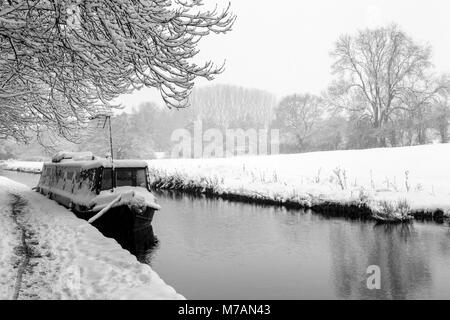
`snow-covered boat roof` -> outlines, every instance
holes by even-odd
[[[84,169],[90,169],[99,167],[112,168],[112,163],[110,158],[103,158],[94,156],[91,152],[82,152],[78,153],[74,152],[59,152],[53,156],[52,161],[53,162],[45,163],[45,165],[57,166],[70,167],[76,167]],[[137,160],[114,160],[114,168],[143,168],[147,167],[147,163],[145,161]]]
[[[111,168],[112,164],[110,159],[102,158],[96,158],[93,160],[87,160],[79,161],[67,159],[62,160],[56,163],[52,162],[45,163],[45,165],[57,166],[68,167],[79,167],[83,169],[90,169],[100,167]],[[147,167],[147,163],[145,161],[137,160],[114,160],[114,168],[143,168]]]

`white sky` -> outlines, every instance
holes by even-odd
[[[232,32],[224,35],[214,35],[203,39],[200,45],[200,58],[213,60],[219,64],[226,59],[226,70],[212,82],[199,81],[198,86],[220,83],[240,85],[246,87],[264,89],[276,94],[278,98],[291,93],[320,93],[331,81],[330,68],[332,61],[329,55],[334,43],[342,33],[354,33],[359,29],[396,23],[417,41],[430,44],[433,48],[433,62],[439,72],[450,72],[450,1],[446,0],[281,0],[274,1],[264,0],[230,0],[233,12],[238,16]],[[158,92],[153,89],[145,89],[130,95],[122,96],[119,100],[129,110],[146,101],[154,101],[162,103]],[[217,3],[221,6],[226,6],[229,0],[203,0],[206,4]]]

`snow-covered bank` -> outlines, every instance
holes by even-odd
[[[41,173],[43,165],[43,162],[29,161],[7,160],[5,161],[0,161],[0,169],[15,171],[33,173]]]
[[[25,299],[183,299],[181,295],[177,294],[174,289],[166,284],[148,265],[139,263],[135,257],[121,247],[114,239],[106,238],[94,227],[83,220],[77,218],[69,211],[25,186],[3,177],[0,177],[0,254],[0,299],[10,299],[13,295],[20,255],[20,228],[15,223],[11,213],[11,203],[15,194],[28,204],[17,217],[20,227],[26,230],[28,244],[31,248],[32,255],[23,275],[21,290],[19,297]]]
[[[353,150],[286,155],[225,158],[217,159],[165,159],[148,161],[152,183],[155,187],[207,193],[236,199],[295,205],[318,209],[329,209],[334,212],[339,207],[347,211],[359,211],[361,215],[374,214],[380,218],[392,213],[398,217],[406,213],[412,213],[417,217],[450,215],[450,173],[448,162],[450,155],[450,144],[441,144],[410,147],[361,150]],[[11,161],[3,162],[3,167],[9,170],[18,170],[26,172],[41,172],[42,162]]]
[[[246,157],[215,159],[189,159],[155,160],[149,161],[152,181],[155,187],[199,192],[268,202],[296,204],[312,208],[340,206],[345,208],[362,208],[361,213],[367,213],[367,209],[380,218],[392,213],[398,217],[410,212],[417,216],[425,215],[432,216],[450,215],[450,173],[448,162],[450,155],[450,144],[411,147],[310,153],[304,154]]]

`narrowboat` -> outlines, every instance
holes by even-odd
[[[154,212],[161,209],[149,188],[148,173],[148,166],[145,161],[131,160],[114,160],[97,157],[89,152],[78,153],[60,152],[53,157],[51,162],[44,164],[39,182],[35,190],[71,210],[80,218],[87,220],[101,231],[104,235],[116,239],[125,248],[134,253],[144,251],[152,246],[155,240],[151,223],[153,218]]]

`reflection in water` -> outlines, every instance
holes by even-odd
[[[421,242],[419,234],[412,224],[396,225],[379,225],[361,224],[357,227],[343,224],[330,235],[330,241],[333,258],[333,270],[337,297],[345,299],[401,299],[427,297],[430,292],[426,292],[432,285],[432,276],[429,263],[430,261],[426,243]],[[367,266],[376,265],[381,268],[381,290],[369,290],[366,283],[368,275],[366,274]]]
[[[154,242],[149,246],[145,252],[139,252],[137,255],[138,261],[149,265],[152,266],[152,261],[156,258],[158,251],[160,247],[160,242],[157,236],[154,236]]]
[[[371,222],[355,221],[337,218],[328,218],[310,211],[290,210],[280,207],[253,205],[168,192],[158,192],[156,196],[163,209],[156,213],[153,222],[153,228],[159,240],[144,256],[139,256],[140,261],[150,264],[166,282],[188,298],[195,299],[388,299],[422,298],[450,299],[450,232],[448,226],[416,222],[410,225],[377,225]],[[381,290],[368,291],[366,269],[371,265],[378,265],[381,270]],[[34,186],[39,176],[26,174],[8,173],[11,178]],[[25,182],[27,176],[31,176],[35,181]]]
[[[156,194],[163,209],[154,221],[156,231],[160,236],[161,244],[156,255],[152,255],[152,265],[166,282],[173,285],[183,294],[190,298],[215,298],[300,299],[304,298],[351,299],[450,298],[449,283],[450,272],[447,267],[450,262],[448,229],[433,224],[377,225],[373,223],[326,217],[308,211],[290,210],[280,207],[252,205],[168,192],[161,192]],[[366,270],[371,265],[378,265],[381,269],[381,290],[368,291]]]
[[[378,230],[382,230],[386,236],[390,236],[394,233],[398,233],[399,239],[400,239],[405,242],[407,242],[411,237],[414,230],[414,227],[412,223],[396,224],[390,224],[376,223],[373,228],[374,228],[376,232],[381,232]]]

